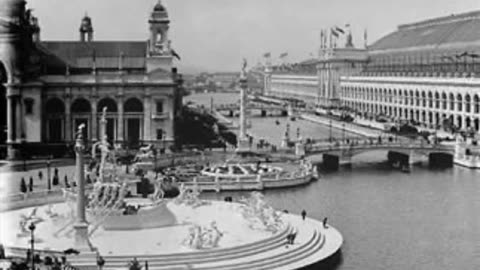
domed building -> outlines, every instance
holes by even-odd
[[[107,111],[106,133],[113,143],[124,146],[135,147],[142,144],[153,144],[161,148],[169,147],[175,143],[175,121],[179,117],[182,95],[182,78],[174,64],[175,57],[179,59],[178,54],[172,49],[168,34],[170,22],[166,8],[160,1],[154,6],[146,26],[149,30],[148,39],[141,41],[94,41],[94,20],[87,15],[81,19],[79,29],[79,39],[70,41],[45,41],[40,39],[40,27],[38,21],[26,7],[26,0],[0,0],[0,77],[2,84],[0,88],[0,107],[2,111],[0,122],[0,144],[7,145],[8,151],[1,149],[11,158],[18,157],[22,151],[31,155],[44,155],[50,153],[61,155],[74,139],[74,132],[81,123],[85,125],[85,136],[90,143],[99,139],[100,130],[99,119],[105,107]]]

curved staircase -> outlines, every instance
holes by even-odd
[[[233,247],[221,248],[191,252],[151,255],[129,256],[125,255],[109,256],[104,256],[105,261],[104,270],[125,269],[134,256],[142,265],[148,260],[149,269],[154,270],[190,269],[215,270],[240,270],[263,269],[295,269],[315,263],[331,255],[340,247],[342,240],[341,235],[333,228],[328,232],[321,228],[321,223],[308,219],[303,221],[294,215],[288,219],[293,222],[271,237],[250,243]],[[71,264],[82,269],[96,269],[95,259],[90,256],[81,256],[69,259]],[[334,232],[339,236],[328,246],[336,246],[334,250],[324,251],[327,240],[326,233]],[[296,242],[292,245],[287,245],[287,235],[293,232],[294,228],[298,232]]]

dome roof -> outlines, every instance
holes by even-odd
[[[157,12],[165,12],[166,10],[162,3],[161,4],[161,0],[159,0],[155,6],[154,7],[154,11]]]

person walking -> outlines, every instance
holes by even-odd
[[[33,177],[30,177],[29,180],[29,191],[32,192],[33,192]]]
[[[306,216],[307,215],[306,210],[302,210],[301,215],[302,216],[302,220],[305,220]]]

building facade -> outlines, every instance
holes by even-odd
[[[473,130],[479,133],[480,109],[480,34],[477,30],[480,25],[480,12],[471,12],[463,14],[448,16],[399,26],[397,30],[374,43],[368,49],[369,61],[361,73],[353,76],[343,76],[341,80],[343,104],[363,114],[374,115],[384,114],[396,120],[406,120],[416,122],[426,127],[433,128],[446,128],[451,125],[460,130]]]
[[[307,100],[319,107],[354,110],[358,115],[368,117],[385,116],[394,121],[406,120],[430,128],[439,128],[479,132],[480,109],[480,31],[480,11],[426,20],[410,24],[400,25],[397,30],[379,40],[365,49],[356,49],[348,42],[344,48],[329,47],[323,46],[320,50],[316,73],[301,76],[296,72],[279,72],[270,67],[265,67],[265,94],[281,97],[295,97]]]
[[[22,0],[1,0],[0,21],[0,73],[3,85],[1,89],[1,103],[7,104],[2,109],[1,125],[6,132],[2,132],[1,143],[6,143],[9,157],[15,157],[20,147],[27,145],[44,144],[67,144],[74,141],[75,131],[79,125],[85,124],[85,137],[91,142],[98,140],[100,135],[99,120],[104,108],[107,116],[106,132],[110,140],[117,144],[137,145],[147,143],[170,145],[175,142],[175,119],[179,117],[182,93],[182,78],[173,64],[176,54],[168,37],[170,20],[166,8],[159,2],[154,7],[148,21],[150,35],[147,41],[95,41],[93,23],[91,17],[85,16],[80,24],[78,41],[44,41],[40,39],[40,28],[37,20],[26,7],[26,2]]]

